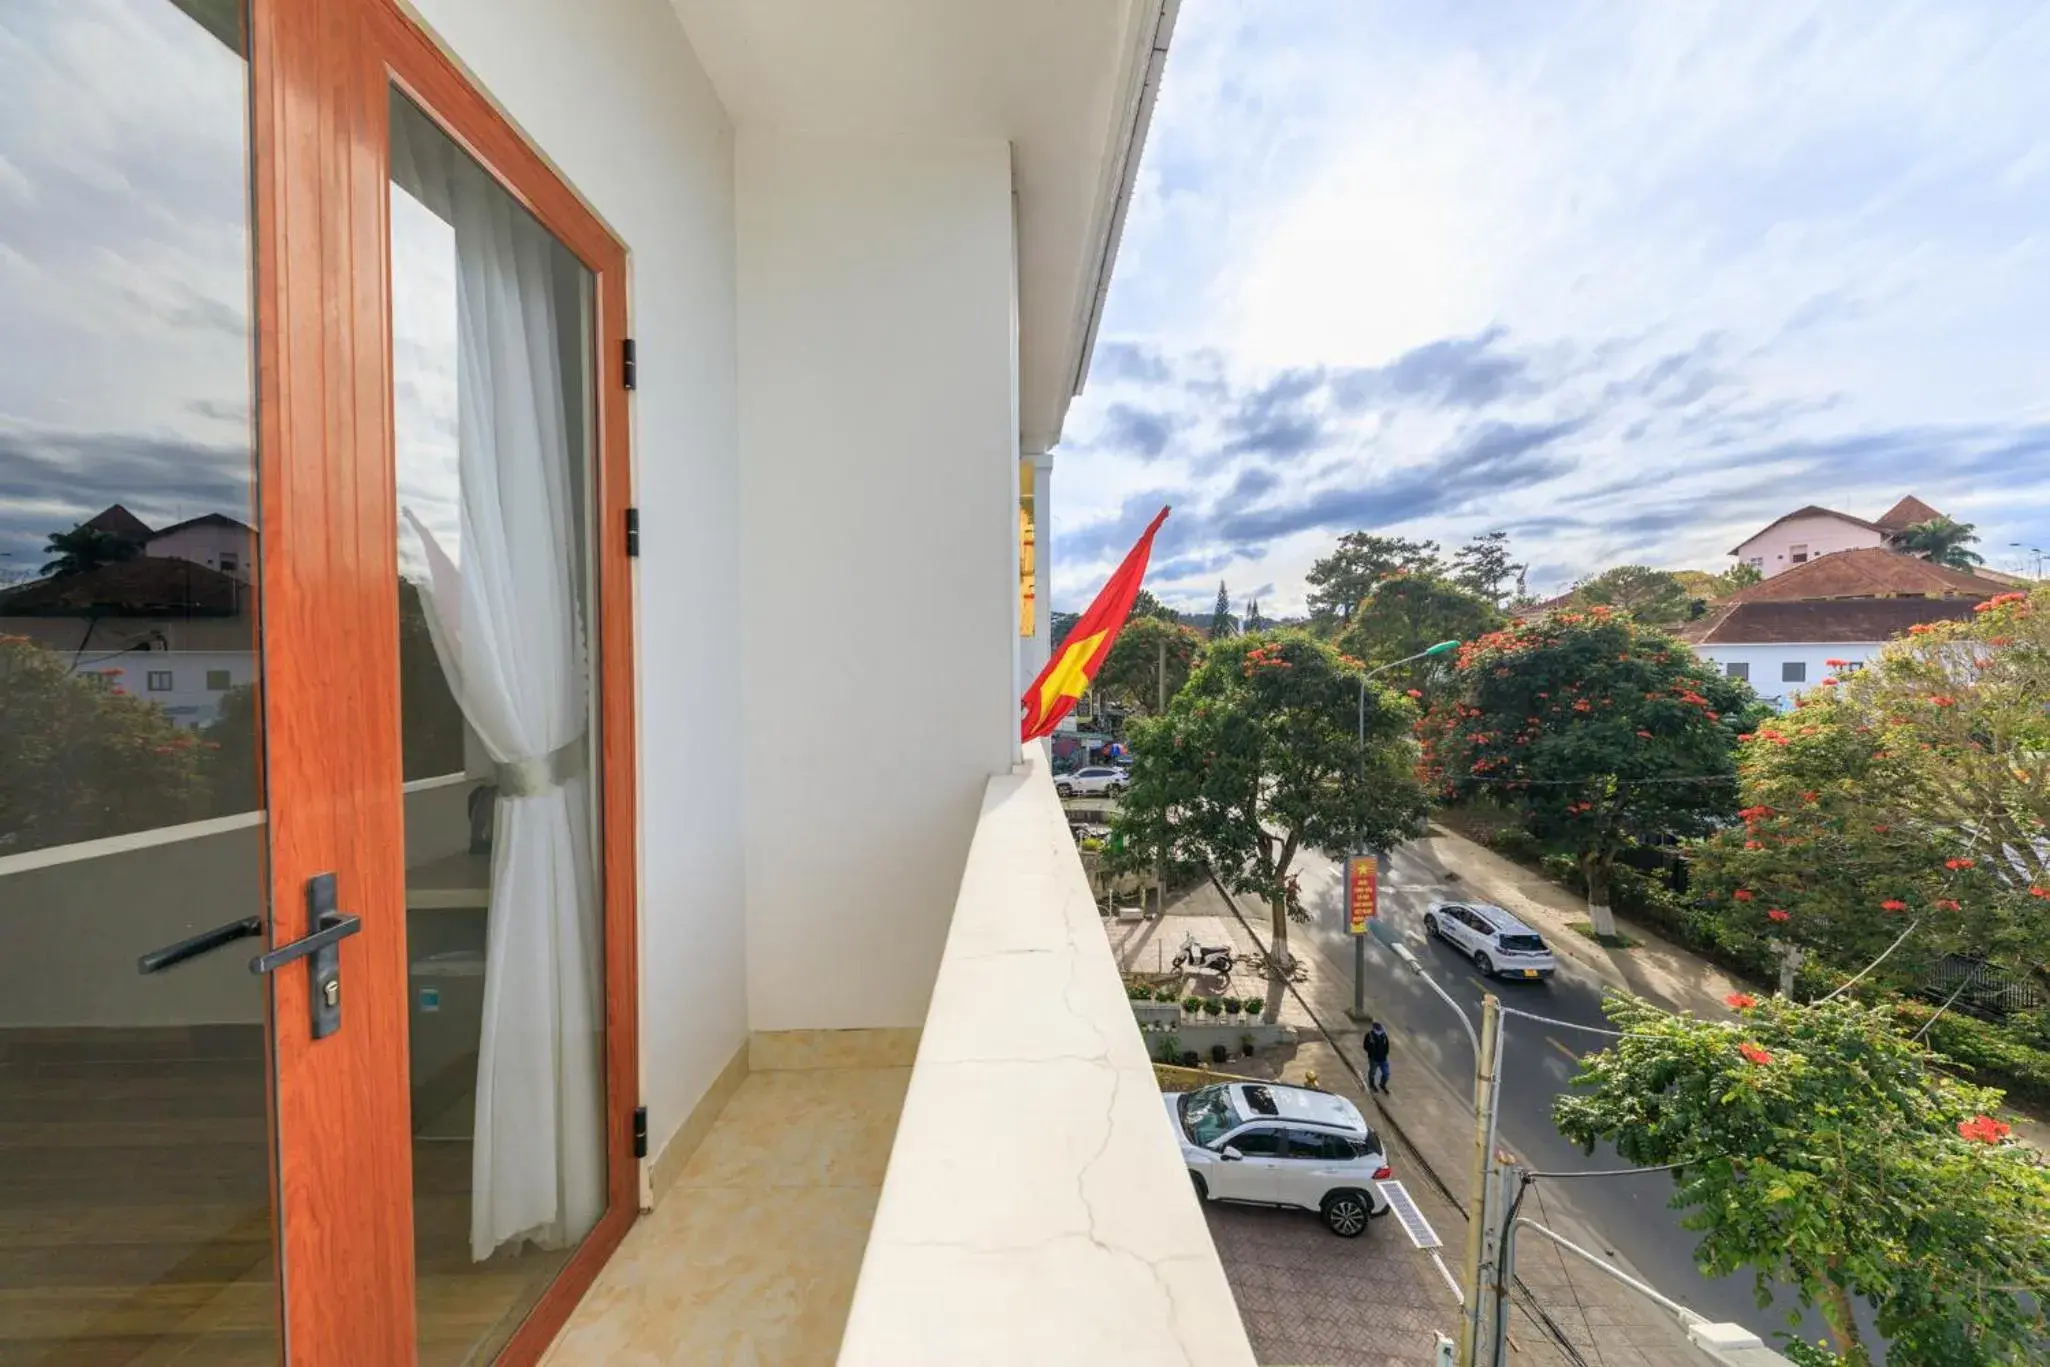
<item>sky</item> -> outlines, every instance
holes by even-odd
[[[1810,502],[1873,519],[1908,492],[1978,529],[1990,565],[2023,566],[2010,541],[2050,549],[2050,86],[2050,8],[1973,0],[1786,0],[1403,4],[1388,0],[1184,0],[1088,380],[1055,451],[1052,524],[1053,606],[1079,608],[1162,503],[1175,508],[1157,543],[1148,587],[1178,607],[1208,609],[1220,579],[1271,616],[1301,611],[1308,566],[1351,529],[1457,543],[1502,528],[1540,593],[1617,563],[1722,570],[1739,539]]]

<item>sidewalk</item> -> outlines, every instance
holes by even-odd
[[[1355,1028],[1346,1017],[1351,985],[1310,955],[1301,956],[1310,976],[1282,998],[1281,1020],[1302,1032],[1293,1056],[1278,1069],[1281,1079],[1302,1083],[1314,1071],[1317,1085],[1350,1096],[1384,1135],[1392,1165],[1445,1244],[1439,1254],[1458,1276],[1465,1235],[1464,1205],[1473,1121],[1470,1103],[1421,1067],[1405,1070],[1398,1098],[1369,1097],[1361,1080],[1364,1063]],[[1551,1338],[1554,1325],[1590,1367],[1681,1367],[1705,1362],[1670,1318],[1627,1288],[1533,1236],[1518,1244],[1518,1274],[1536,1305],[1519,1300],[1511,1314],[1511,1361],[1522,1367],[1579,1367]],[[1376,1229],[1374,1237],[1398,1246],[1412,1273],[1398,1302],[1378,1304],[1372,1283],[1355,1283],[1332,1294],[1353,1297],[1348,1311],[1328,1318],[1343,1337],[1308,1342],[1292,1332],[1289,1356],[1270,1356],[1256,1331],[1253,1343],[1263,1362],[1332,1364],[1386,1360],[1375,1354],[1384,1344],[1359,1341],[1360,1327],[1416,1332],[1416,1294],[1430,1294],[1441,1308],[1433,1327],[1456,1333],[1458,1304],[1425,1254],[1412,1250],[1398,1228]],[[1210,943],[1226,937],[1246,953],[1264,944],[1266,929],[1250,930],[1216,889],[1205,884],[1169,904],[1165,923],[1155,923],[1123,945],[1133,968],[1150,968],[1151,940],[1178,943],[1185,929]],[[1233,1282],[1250,1332],[1270,1318],[1262,1288]],[[1537,1216],[1579,1243],[1601,1247],[1598,1237],[1552,1211]]]

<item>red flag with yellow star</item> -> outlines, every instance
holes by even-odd
[[[1052,658],[1022,696],[1022,740],[1029,741],[1049,734],[1088,688],[1111,649],[1142,586],[1154,536],[1170,512],[1163,507],[1054,652]]]

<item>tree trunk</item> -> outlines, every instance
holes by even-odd
[[[1794,997],[1798,972],[1805,953],[1799,945],[1783,942],[1780,946],[1779,982],[1778,995],[1791,1001]]]
[[[1870,1367],[1870,1360],[1858,1332],[1851,1299],[1847,1288],[1832,1281],[1827,1284],[1818,1306],[1835,1335],[1838,1352],[1848,1367]]]
[[[1270,897],[1271,926],[1269,950],[1270,983],[1281,984],[1286,983],[1286,974],[1293,962],[1288,943],[1289,924],[1286,892]],[[1271,988],[1267,993],[1268,1000],[1263,1013],[1263,1021],[1272,1024],[1278,1019],[1282,992]]]
[[[1609,891],[1611,855],[1605,852],[1591,852],[1582,856],[1582,869],[1587,888],[1591,926],[1596,937],[1614,937],[1617,932],[1612,910],[1608,903]]]

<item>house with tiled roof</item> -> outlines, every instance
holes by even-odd
[[[1907,495],[1874,520],[1862,518],[1820,505],[1807,505],[1774,520],[1729,551],[1739,563],[1751,565],[1769,579],[1821,557],[1845,550],[1889,547],[1900,533],[1917,524],[1943,515],[1915,496]]]
[[[1965,572],[1879,546],[1865,546],[1814,557],[1738,592],[1677,632],[1696,652],[1729,676],[1749,681],[1760,696],[1784,706],[1822,678],[1862,668],[1886,642],[1917,624],[1969,619],[1976,605],[2006,587],[1985,576]]]

